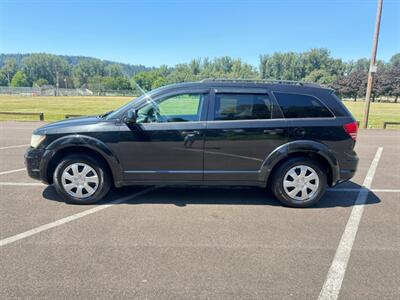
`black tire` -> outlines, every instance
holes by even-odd
[[[69,155],[61,159],[56,168],[54,172],[53,177],[54,186],[56,190],[66,203],[75,204],[92,204],[97,202],[101,200],[108,192],[110,188],[111,184],[111,180],[110,176],[107,171],[107,168],[102,161],[98,161],[91,157],[87,155],[83,154],[77,154],[75,155]],[[62,175],[65,169],[75,163],[83,163],[93,168],[97,174],[98,178],[98,185],[96,190],[91,196],[83,198],[78,198],[71,195],[64,189],[62,182]]]
[[[280,165],[278,167],[274,172],[271,183],[271,189],[276,198],[285,205],[292,207],[308,207],[313,205],[319,201],[324,194],[326,189],[327,181],[326,173],[323,167],[316,161],[306,157],[295,157],[297,158],[292,158],[285,161]],[[293,198],[285,191],[284,184],[284,178],[287,172],[293,168],[302,165],[307,166],[313,169],[317,173],[319,180],[318,187],[313,195],[309,198],[305,200],[298,200]]]

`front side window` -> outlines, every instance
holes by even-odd
[[[330,110],[318,99],[314,97],[309,95],[295,94],[275,92],[274,94],[283,113],[285,118],[332,118],[333,116]]]
[[[215,99],[215,103],[214,120],[218,120],[222,121],[227,120],[240,120],[263,119],[271,119],[271,102],[267,94],[216,94]]]
[[[194,121],[199,121],[200,117],[202,104],[205,96],[204,94],[179,94],[154,101],[149,99],[146,105],[141,108],[137,111],[137,123],[183,122]]]

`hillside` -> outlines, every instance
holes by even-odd
[[[106,60],[101,60],[106,66],[111,65],[119,65],[122,69],[125,76],[130,77],[137,73],[141,71],[147,71],[152,69],[142,65],[134,65]],[[97,61],[97,58],[81,56],[65,55],[55,55],[66,60],[72,66],[76,65],[82,61]],[[32,55],[30,52],[26,54],[0,54],[0,69],[4,64],[7,59],[12,58],[16,60],[18,66],[20,66],[23,59]]]

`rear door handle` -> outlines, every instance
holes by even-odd
[[[183,131],[182,134],[185,135],[190,135],[195,136],[200,135],[200,132],[198,131]]]
[[[296,128],[295,127],[294,132],[295,137],[302,138],[305,136],[306,132],[307,131],[303,128]]]

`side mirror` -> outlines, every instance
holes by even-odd
[[[124,118],[124,122],[128,124],[132,124],[136,123],[137,115],[136,111],[134,110],[129,110],[126,117]]]

